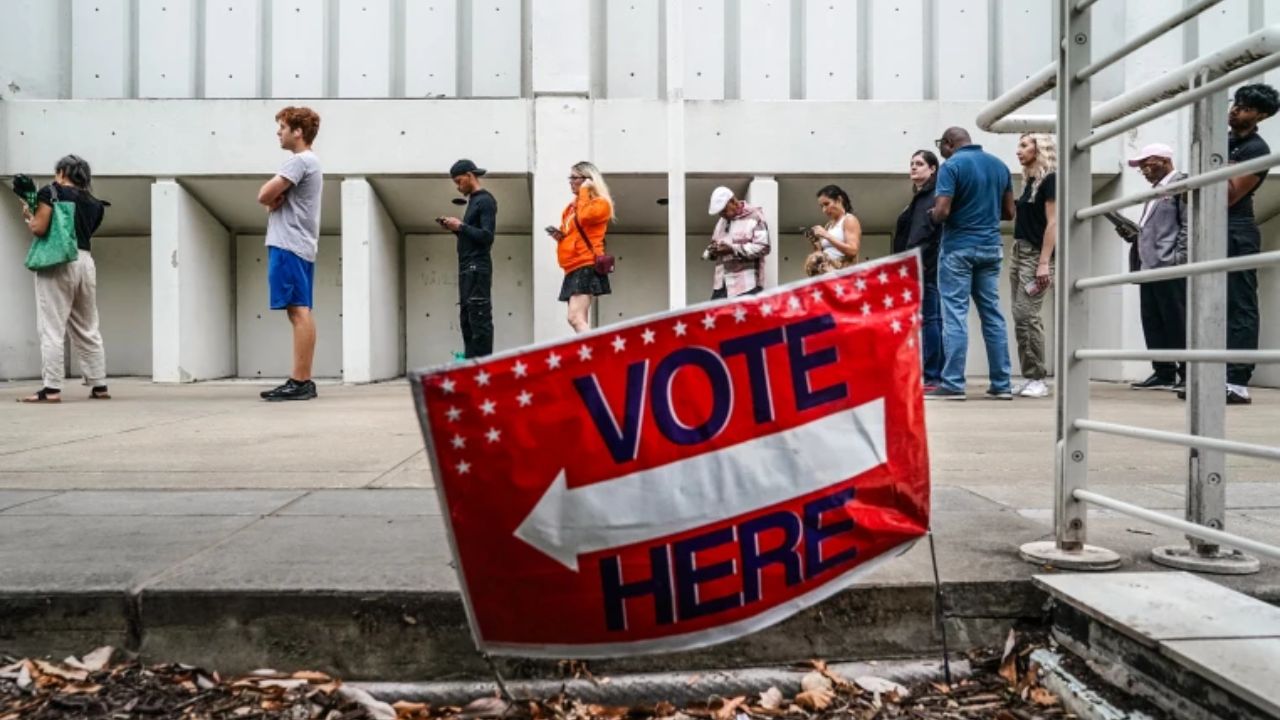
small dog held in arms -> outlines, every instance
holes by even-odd
[[[844,256],[839,259],[833,259],[825,253],[812,229],[807,227],[804,231],[805,236],[814,245],[814,251],[807,256],[804,263],[804,269],[807,277],[813,277],[831,272],[853,265],[852,259]]]

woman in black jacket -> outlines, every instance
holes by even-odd
[[[937,275],[937,261],[942,229],[932,221],[928,213],[934,204],[936,175],[939,163],[932,151],[920,150],[912,155],[909,170],[914,192],[910,202],[898,218],[892,244],[893,253],[899,253],[921,248],[923,265],[921,310],[923,318],[923,379],[926,391],[940,384],[943,364],[942,339],[942,322]]]

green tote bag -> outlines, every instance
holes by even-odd
[[[51,184],[53,205],[48,231],[44,237],[35,237],[25,260],[25,265],[29,270],[36,271],[47,269],[73,261],[78,257],[78,246],[75,225],[76,206],[74,202],[61,201],[58,197],[57,184]]]

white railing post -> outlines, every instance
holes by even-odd
[[[1090,382],[1088,361],[1078,359],[1075,352],[1089,342],[1089,293],[1076,288],[1076,282],[1090,274],[1093,237],[1091,220],[1079,220],[1076,211],[1092,202],[1091,150],[1076,147],[1092,130],[1091,79],[1081,71],[1090,65],[1092,40],[1090,3],[1060,0],[1057,121],[1059,155],[1057,209],[1061,240],[1057,248],[1056,355],[1057,380],[1056,409],[1058,414],[1055,461],[1055,541],[1027,543],[1020,548],[1021,556],[1033,563],[1078,570],[1108,570],[1119,566],[1120,556],[1109,550],[1087,545],[1087,505],[1074,497],[1074,491],[1088,486],[1088,433],[1076,428],[1076,420],[1088,418]]]
[[[1225,489],[1227,480],[1225,454],[1219,450],[1192,447],[1188,451],[1188,472],[1186,494],[1186,520],[1218,531],[1225,530]],[[1226,322],[1227,279],[1225,272],[1191,276],[1187,281],[1187,342],[1190,349],[1214,349],[1226,347]],[[1213,362],[1187,363],[1187,434],[1216,439],[1225,439],[1225,364]],[[1227,257],[1227,184],[1215,183],[1191,191],[1189,201],[1189,262],[1217,260]],[[1194,177],[1226,166],[1228,126],[1226,122],[1227,92],[1224,88],[1205,96],[1193,105],[1189,172]],[[1150,551],[1153,562],[1190,571],[1226,574],[1258,573],[1261,563],[1255,558],[1188,534],[1189,545],[1161,546]],[[1203,86],[1214,79],[1208,69],[1193,79],[1192,88]]]

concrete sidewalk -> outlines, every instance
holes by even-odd
[[[26,388],[0,386],[0,651],[66,654],[104,643],[229,670],[266,666],[327,668],[353,678],[432,680],[485,673],[472,650],[429,469],[405,383],[321,387],[317,402],[273,404],[257,401],[258,384],[240,383],[162,386],[115,380],[111,402],[90,402],[73,387],[60,407],[20,406],[13,402]],[[927,406],[934,484],[934,524],[953,647],[998,641],[1013,620],[1039,618],[1043,598],[1028,580],[1036,568],[1017,559],[1018,544],[1051,535],[1052,401],[1032,400],[1004,403],[974,399]],[[779,663],[812,657],[867,658],[932,653],[940,639],[932,622],[932,568],[923,542],[846,593],[778,627],[728,646],[663,658],[592,664],[609,671]],[[1181,516],[1185,458],[1178,448],[1094,436],[1091,480],[1101,493]],[[1232,457],[1228,490],[1229,530],[1280,545],[1280,472],[1265,461]],[[1172,395],[1101,384],[1094,387],[1096,418],[1181,431],[1183,405]],[[1091,514],[1091,541],[1123,553],[1127,569],[1153,569],[1145,553],[1155,545],[1180,542],[1180,536],[1104,511]],[[1233,438],[1275,444],[1280,433],[1280,391],[1256,391],[1254,406],[1228,408],[1228,432]],[[1267,601],[1280,601],[1280,569],[1266,562],[1262,574],[1219,581]],[[508,670],[525,676],[553,672],[549,665],[512,663]]]

